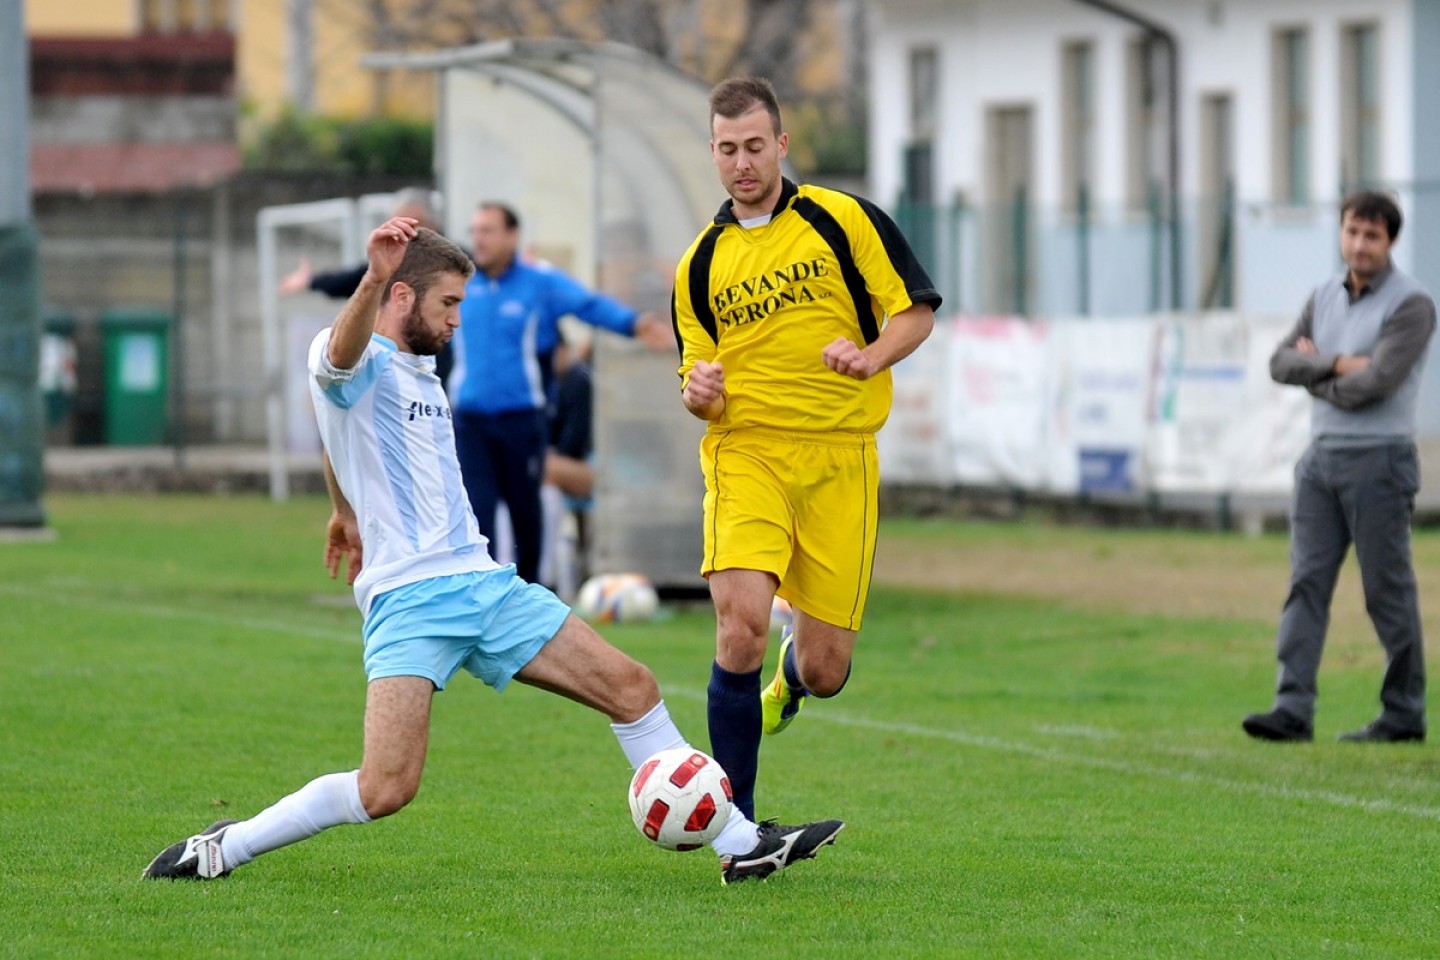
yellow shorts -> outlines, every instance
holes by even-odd
[[[777,593],[811,617],[852,630],[860,629],[872,574],[877,533],[879,469],[874,435],[862,434],[806,434],[755,428],[706,434],[701,443],[700,457],[705,480],[703,575],[728,568],[770,572],[781,582]]]

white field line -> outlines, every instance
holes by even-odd
[[[50,582],[40,587],[0,583],[0,593],[18,596],[42,596],[45,603],[55,603],[55,596],[63,596],[62,604],[68,606],[83,606],[106,610],[150,616],[162,619],[183,620],[236,629],[245,629],[271,633],[281,633],[318,639],[343,641],[358,644],[361,639],[359,624],[352,630],[342,631],[308,626],[292,621],[278,621],[219,614],[198,609],[89,595],[82,591],[95,589],[93,584]]]
[[[1290,800],[1298,800],[1375,813],[1387,813],[1440,821],[1440,807],[1414,805],[1335,792],[1216,776],[1203,771],[1091,755],[1030,743],[918,725],[876,721],[828,708],[808,710],[806,723],[823,723],[886,734],[941,741],[1007,754],[1026,756],[1053,762],[1190,784],[1227,791]],[[195,609],[71,594],[64,602],[166,619],[187,620],[219,626],[358,644],[360,630],[340,631],[309,627],[292,622],[219,615]],[[704,703],[705,690],[680,686],[665,686],[665,694]],[[0,593],[35,596],[35,588],[0,583]],[[1040,732],[1060,732],[1049,727]]]
[[[924,726],[871,720],[837,711],[828,707],[806,711],[806,723],[817,722],[886,734],[949,742],[1005,754],[1021,755],[1052,762],[1112,771],[1132,776],[1174,781],[1233,792],[1290,800],[1298,800],[1375,813],[1399,814],[1423,819],[1440,820],[1440,807],[1422,806],[1328,791],[1294,787],[1287,784],[1239,780],[1209,774],[1202,770],[1170,767],[1149,763],[1114,759],[1029,743]],[[706,693],[699,690],[669,687],[665,693],[703,702]]]

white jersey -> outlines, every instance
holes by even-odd
[[[308,362],[312,398],[321,436],[342,492],[357,514],[363,548],[363,567],[354,584],[357,605],[367,616],[373,597],[398,586],[439,576],[497,569],[471,511],[456,455],[451,411],[432,359],[399,352],[396,343],[375,333],[354,370],[337,370],[327,356],[331,329],[325,329],[311,343]]]

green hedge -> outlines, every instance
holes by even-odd
[[[357,175],[391,175],[427,177],[433,174],[434,129],[432,123],[414,120],[381,118],[359,120],[317,115],[303,115],[289,109],[274,120],[262,126],[246,152],[246,165],[249,169],[295,172],[320,172]]]

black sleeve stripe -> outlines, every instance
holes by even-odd
[[[849,240],[842,227],[832,214],[809,197],[802,196],[795,200],[793,209],[802,216],[830,247],[835,254],[841,269],[843,280],[853,302],[863,339],[866,345],[873,343],[879,336],[880,328],[879,321],[872,308],[870,294],[863,277],[854,259]]]
[[[714,342],[718,343],[718,327],[711,300],[709,280],[716,244],[723,229],[721,225],[715,224],[710,227],[697,245],[688,267],[687,278],[691,308],[698,321]],[[677,341],[679,340],[677,319]]]
[[[672,294],[670,302],[670,310],[672,323],[672,327],[678,351],[682,362],[684,357],[684,341],[679,324],[676,288],[672,286]]]
[[[897,275],[901,277],[913,301],[928,304],[934,309],[938,309],[942,300],[926,270],[914,255],[909,243],[891,217],[871,201],[862,197],[846,194],[856,201],[875,229]]]

